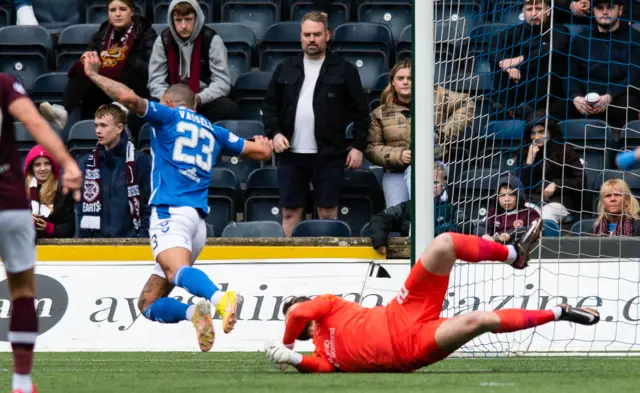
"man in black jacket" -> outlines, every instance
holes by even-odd
[[[612,126],[621,128],[629,121],[638,119],[638,82],[636,65],[640,63],[640,33],[631,28],[627,23],[621,20],[624,11],[623,0],[593,0],[593,13],[594,22],[590,37],[576,36],[571,43],[571,52],[569,62],[569,101],[559,102],[551,108],[551,113],[560,120],[584,117],[607,120]],[[588,104],[587,97],[588,93],[593,93],[594,102]]]
[[[526,21],[500,32],[495,42],[496,46],[492,56],[493,66],[495,71],[494,78],[495,95],[493,99],[501,105],[506,113],[512,118],[526,106],[531,110],[546,106],[546,98],[565,97],[559,87],[561,78],[566,75],[566,64],[569,40],[569,31],[565,26],[556,25],[551,29],[551,13],[552,9],[550,0],[528,0],[523,3],[522,9]],[[549,90],[549,78],[553,79]],[[552,60],[551,69],[549,73],[549,64]]]
[[[263,102],[263,120],[267,136],[272,139],[278,159],[278,178],[280,194],[280,202],[283,207],[283,229],[289,237],[295,227],[302,219],[310,180],[313,184],[318,216],[322,219],[336,219],[340,188],[343,178],[345,165],[351,169],[359,168],[362,163],[363,152],[367,144],[366,138],[370,119],[366,99],[357,69],[351,64],[334,55],[326,55],[327,43],[330,37],[326,16],[316,10],[302,18],[301,39],[304,54],[285,60],[276,68]],[[354,122],[352,149],[347,154],[346,126]]]

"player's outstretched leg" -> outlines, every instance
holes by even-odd
[[[234,327],[237,320],[236,310],[238,306],[243,300],[241,296],[233,291],[222,292],[218,286],[214,284],[204,272],[194,267],[190,266],[190,250],[183,248],[177,247],[163,251],[157,258],[158,263],[162,266],[163,270],[168,281],[176,286],[181,287],[191,294],[209,300],[215,307],[216,312],[222,319],[223,331],[228,334]]]
[[[421,256],[420,261],[426,270],[435,275],[449,275],[456,260],[460,260],[468,262],[495,261],[505,262],[516,269],[524,269],[528,264],[530,252],[539,238],[542,228],[542,219],[537,219],[515,245],[504,245],[475,236],[455,233],[446,233],[438,236]]]
[[[566,304],[560,304],[550,309],[544,310],[510,309],[506,309],[489,312],[473,312],[448,319],[437,328],[435,335],[435,340],[439,347],[448,352],[452,352],[479,335],[489,332],[498,333],[514,332],[542,325],[554,321],[567,321],[583,325],[593,325],[600,321],[599,313],[595,310],[586,308],[576,308]]]

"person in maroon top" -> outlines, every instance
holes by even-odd
[[[0,72],[0,224],[0,258],[4,263],[12,304],[8,340],[12,344],[14,365],[12,388],[12,393],[32,393],[37,391],[31,380],[31,371],[33,360],[33,350],[38,330],[38,325],[35,307],[35,231],[25,188],[25,182],[19,153],[17,149],[14,126],[14,119],[23,123],[33,137],[60,165],[64,172],[62,179],[64,193],[73,191],[75,200],[80,199],[81,173],[76,163],[66,150],[62,142],[47,122],[42,118],[19,81],[12,76]]]

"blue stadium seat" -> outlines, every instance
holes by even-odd
[[[628,185],[633,195],[640,196],[640,170],[627,171],[611,170],[605,170],[598,175],[595,180],[593,184],[593,190],[599,192],[600,187],[605,181],[613,179],[621,179],[625,181]]]
[[[261,71],[274,72],[279,63],[284,60],[302,53],[301,43],[300,42],[301,26],[299,22],[281,22],[270,26],[265,33],[264,38],[260,47],[260,67]]]
[[[107,0],[87,0],[86,3],[86,12],[85,17],[86,23],[95,24],[101,24],[108,20],[108,7]],[[138,15],[145,16],[146,14],[146,4],[145,0],[136,0],[135,2],[136,12]]]
[[[602,170],[609,168],[609,148],[614,146],[613,136],[610,129],[605,122],[601,120],[579,119],[573,119],[561,122],[558,125],[563,133],[566,142],[572,145],[580,156],[584,167],[584,172],[587,177],[588,181],[592,181],[600,174]]]
[[[560,227],[556,221],[552,220],[543,220],[543,229],[542,236],[545,237],[560,237]]]
[[[350,228],[352,232],[357,234],[361,232],[362,228],[369,222],[371,217],[375,212],[372,200],[366,196],[345,195],[341,195],[338,204],[338,219],[346,223]]]
[[[489,53],[493,46],[497,45],[498,35],[502,31],[511,27],[512,25],[501,23],[496,23],[492,24],[486,24],[478,26],[471,30],[469,40],[470,38],[470,47],[473,53]]]
[[[261,40],[269,26],[280,21],[280,9],[278,5],[272,2],[266,1],[234,1],[223,4],[221,9],[223,22],[232,22],[241,23],[249,27],[254,31],[257,40]]]
[[[370,237],[371,235],[370,223],[366,223],[362,228],[360,232],[360,237]]]
[[[152,23],[152,27],[156,32],[159,37],[160,36],[162,32],[168,28],[168,24],[166,23],[154,23],[153,25]]]
[[[497,147],[509,147],[513,145],[520,145],[522,141],[526,122],[518,120],[507,120],[505,121],[495,121],[489,122],[483,135],[488,138],[495,139]]]
[[[353,170],[345,170],[342,184],[340,192],[341,197],[348,197],[354,199],[361,198],[364,202],[371,201],[372,213],[379,211],[385,208],[384,197],[380,184],[375,174],[369,170],[361,169],[355,169]]]
[[[356,66],[359,72],[363,87],[367,89],[374,87],[377,77],[381,74],[388,71],[390,54],[394,47],[391,32],[388,27],[379,24],[362,22],[360,23],[347,23],[336,28],[332,40],[331,50],[345,60],[350,62]]]
[[[350,8],[348,3],[336,1],[331,3],[331,8],[328,22],[330,27],[333,28],[350,21]],[[300,22],[306,14],[314,9],[312,1],[296,1],[291,5],[290,19],[291,21]]]
[[[232,82],[233,85],[241,74],[251,71],[252,59],[256,51],[256,38],[252,29],[240,23],[212,23],[207,26],[213,28],[223,41],[227,49],[228,64]]]
[[[273,167],[267,167],[256,170],[249,175],[246,186],[246,196],[244,208],[244,216],[246,221],[271,221],[282,222],[282,214],[279,201],[279,193],[277,175],[277,168]]]
[[[457,2],[450,4],[435,2],[435,21],[442,22],[448,22],[453,30],[456,31],[456,38],[468,38],[472,29],[478,25],[485,22],[479,5],[472,2]]]
[[[248,177],[254,170],[262,167],[264,163],[234,155],[223,150],[216,162],[215,166],[221,168],[226,168],[232,170],[241,184],[246,183]],[[231,120],[227,121],[221,121],[214,124],[223,127],[227,129],[240,137],[247,139],[252,138],[256,135],[264,135],[264,127],[261,122],[249,120]]]
[[[402,32],[405,27],[410,26],[412,22],[412,7],[411,2],[392,2],[388,1],[382,2],[377,1],[375,2],[367,2],[359,5],[358,14],[358,21],[363,22],[379,23],[388,26],[395,40],[399,40]]]
[[[249,72],[241,75],[237,80],[235,86],[235,92],[236,100],[241,109],[243,119],[262,121],[261,105],[272,76],[272,72]]]
[[[523,23],[524,21],[524,16],[522,12],[522,3],[511,2],[513,3],[507,3],[501,4],[496,6],[492,13],[492,19],[494,23],[512,24],[511,25]]]
[[[0,29],[0,72],[11,74],[19,78],[27,90],[30,91],[33,84],[38,76],[48,71],[48,57],[49,53],[52,49],[52,43],[50,34],[46,29],[40,26],[7,26]]]
[[[623,150],[630,150],[636,147],[640,146],[640,120],[635,120],[627,123],[620,136],[620,144],[619,148]]]
[[[292,236],[295,237],[351,237],[352,233],[348,225],[342,221],[336,220],[307,220],[301,222],[293,229]]]
[[[168,11],[171,0],[151,0],[151,7],[153,14],[153,20],[157,23],[168,23]],[[203,12],[205,16],[205,23],[213,22],[213,9],[212,2],[199,1],[198,3]]]
[[[451,76],[448,82],[443,83],[443,87],[453,91],[462,92],[469,94],[472,96],[483,95],[488,95],[492,92],[493,88],[492,74],[486,73],[482,74],[466,73],[459,73]]]
[[[593,234],[593,230],[596,220],[597,219],[583,219],[573,224],[568,235],[571,236],[580,236],[584,237],[584,236],[589,234]]]
[[[13,14],[13,5],[5,1],[0,1],[0,27],[2,27],[7,26],[12,24]]]
[[[285,234],[281,225],[273,221],[255,221],[251,222],[233,222],[228,224],[222,233],[222,238],[270,238],[285,237]]]
[[[15,134],[16,138],[16,142],[18,150],[23,157],[26,157],[27,153],[37,144],[30,133],[26,128],[21,122],[14,122]]]
[[[56,48],[56,56],[57,70],[63,72],[67,72],[75,62],[79,60],[81,55],[86,51],[92,35],[98,31],[100,26],[97,24],[83,24],[70,26],[64,29],[60,34]]]
[[[145,123],[139,132],[137,144],[137,148],[142,152],[149,153],[151,148],[150,143],[150,135],[152,126],[148,123]]]
[[[490,169],[482,169],[480,170],[470,170],[462,173],[458,179],[456,179],[453,185],[453,200],[475,200],[497,196],[497,190],[498,180],[500,176],[500,172]]]
[[[83,120],[76,123],[70,128],[67,145],[70,153],[76,158],[83,154],[85,154],[95,149],[98,141],[95,130],[94,120]]]
[[[213,227],[213,232],[215,236],[220,236],[225,228],[230,222],[235,221],[237,195],[240,188],[238,180],[233,172],[228,169],[214,167],[211,176],[211,181],[208,196],[208,204],[210,211],[205,221]]]
[[[413,32],[412,25],[407,25],[402,31],[399,38],[396,48],[396,61],[398,62],[405,59],[412,59],[412,36]]]
[[[67,73],[47,73],[39,76],[35,81],[32,88],[31,99],[37,104],[41,102],[60,103],[68,82],[68,78]]]

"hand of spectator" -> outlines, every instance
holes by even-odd
[[[357,169],[361,167],[363,159],[363,153],[360,151],[354,148],[352,148],[349,153],[346,160],[346,164],[348,169]]]
[[[45,229],[46,225],[46,221],[40,216],[36,216],[34,215],[33,217],[35,226],[37,231],[42,231]]]
[[[403,150],[401,154],[401,159],[402,163],[407,165],[411,164],[411,150]]]
[[[590,1],[588,0],[575,0],[577,1],[572,1],[570,5],[570,8],[574,15],[579,16],[585,16],[590,14]]]
[[[285,136],[281,134],[277,134],[273,139],[273,148],[276,153],[281,153],[289,149],[289,142]]]
[[[521,56],[518,56],[518,57],[500,60],[498,64],[501,69],[506,72],[509,68],[512,68],[517,66],[525,59]]]
[[[552,197],[556,190],[556,184],[554,183],[550,183],[544,190],[544,194],[545,198],[549,199]]]
[[[531,165],[534,161],[535,157],[538,152],[540,148],[540,146],[534,143],[533,143],[529,145],[529,147],[526,162],[527,165]]]
[[[601,95],[599,101],[593,105],[588,106],[591,111],[590,110],[590,114],[598,114],[604,112],[612,101],[612,99],[611,95],[607,94],[603,95]]]
[[[490,241],[495,241],[495,239],[491,236],[487,234],[483,234],[485,235],[482,235],[482,239]]]
[[[517,81],[518,80],[521,78],[521,74],[519,70],[515,68],[509,68],[505,70],[509,75],[510,79]]]
[[[507,233],[503,233],[497,236],[497,240],[503,243],[505,243],[509,242],[510,238],[510,235]]]
[[[387,249],[387,247],[385,246],[378,246],[380,247],[376,248],[376,252],[381,255],[386,255]]]
[[[63,192],[65,195],[71,191],[75,201],[79,202],[81,197],[82,177],[82,173],[79,168],[76,162],[72,157],[68,161],[61,163],[61,165],[63,172],[62,180]]]
[[[84,65],[84,70],[86,75],[88,76],[99,71],[101,66],[101,60],[97,52],[85,52],[82,56],[82,61]]]
[[[584,115],[591,114],[590,112],[589,114],[589,110],[585,97],[581,96],[577,96],[573,99],[573,103],[576,108],[580,113]]]

